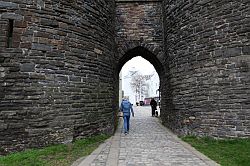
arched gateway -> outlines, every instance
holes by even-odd
[[[207,135],[217,137],[250,137],[250,99],[250,81],[249,13],[249,2],[242,0],[222,1],[200,0],[181,1],[139,0],[100,0],[96,1],[66,0],[53,1],[49,0],[38,0],[32,1],[14,0],[0,1],[0,130],[0,154],[4,154],[14,151],[32,147],[45,146],[49,144],[70,142],[76,139],[99,133],[113,133],[115,124],[116,114],[118,107],[118,74],[122,66],[130,59],[138,55],[143,57],[153,64],[159,75],[162,95],[161,104],[161,117],[163,124],[170,128],[178,134],[184,134]]]

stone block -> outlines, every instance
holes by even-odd
[[[15,13],[3,13],[0,15],[2,19],[19,20],[17,21],[23,20],[23,16]],[[1,5],[0,7],[1,9]]]
[[[243,46],[242,51],[243,54],[246,55],[250,55],[250,46]]]
[[[57,20],[53,20],[42,18],[41,20],[41,24],[47,26],[53,27],[54,28],[58,28],[59,26],[59,24]]]
[[[224,54],[226,57],[239,56],[241,55],[241,50],[243,49],[239,48],[229,48],[225,50]]]
[[[9,127],[8,126],[7,124],[0,123],[0,131],[5,130]]]
[[[35,68],[35,64],[33,63],[24,63],[20,65],[20,71],[25,72],[34,72]]]
[[[52,50],[52,46],[38,43],[32,43],[32,48],[31,46],[32,50],[45,51],[51,51]]]
[[[10,2],[0,1],[0,9],[18,9],[18,4]]]

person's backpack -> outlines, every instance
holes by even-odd
[[[122,106],[123,104],[123,109],[128,110],[130,109],[130,103],[127,101],[123,101]]]

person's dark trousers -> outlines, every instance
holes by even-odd
[[[155,116],[155,110],[156,109],[152,108],[152,116]]]
[[[152,116],[155,116],[155,110],[152,110]]]
[[[129,129],[129,126],[130,116],[125,115],[123,116],[124,122],[124,132],[127,133],[128,133]]]

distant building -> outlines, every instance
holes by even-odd
[[[159,96],[159,90],[158,92],[159,86],[159,77],[156,71],[152,74],[154,75],[146,82],[147,84],[147,92],[145,96],[146,97],[152,97]]]
[[[130,102],[134,104],[136,104],[136,102],[143,101],[144,101],[144,98],[149,97],[153,97],[158,96],[159,82],[159,77],[156,71],[152,71],[153,75],[150,79],[146,81],[146,85],[144,89],[144,91],[141,95],[141,99],[139,99],[139,97],[132,89],[130,85],[131,79],[132,78],[131,74],[138,72],[140,71],[136,71],[133,67],[131,70],[127,71],[127,73],[122,77],[121,78],[122,85],[122,89],[124,93],[124,97],[125,96],[129,97]]]

